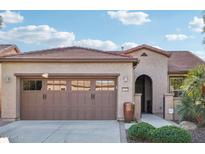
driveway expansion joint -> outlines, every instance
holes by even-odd
[[[61,130],[59,129],[63,127],[63,124],[62,124],[59,126],[52,132],[40,143],[42,143],[47,142],[45,141],[49,139],[47,138],[49,138],[59,130]]]

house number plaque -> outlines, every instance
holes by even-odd
[[[129,88],[127,87],[122,87],[122,92],[128,92],[129,90]]]

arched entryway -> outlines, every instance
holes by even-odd
[[[145,75],[143,75],[139,76],[136,80],[135,85],[135,93],[140,93],[142,94],[141,101],[141,112],[144,113],[152,113],[152,80],[149,76]]]

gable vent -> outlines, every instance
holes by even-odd
[[[149,56],[145,53],[142,53],[141,56]]]

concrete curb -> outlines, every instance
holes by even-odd
[[[120,132],[120,142],[123,143],[127,143],[127,140],[125,127],[124,122],[119,121],[121,122],[119,122]]]

